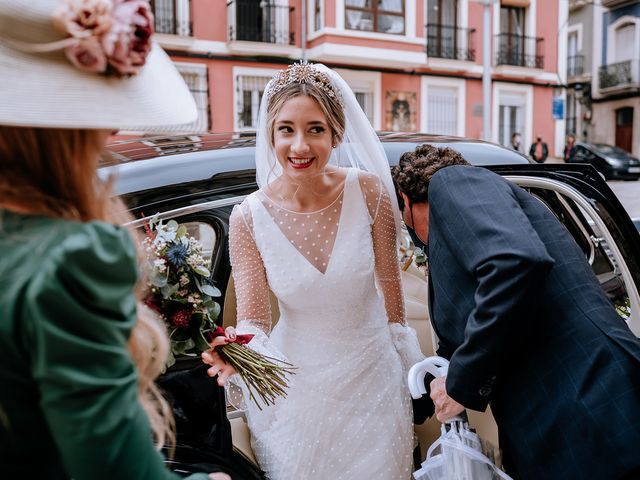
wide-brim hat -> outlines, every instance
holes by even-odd
[[[157,44],[153,44],[144,64],[137,74],[126,76],[82,71],[71,63],[62,49],[48,52],[31,52],[31,45],[51,44],[67,37],[54,26],[53,15],[64,0],[1,0],[0,8],[0,125],[53,128],[118,129],[155,132],[179,131],[197,119],[197,110],[194,100],[183,79],[167,55]]]

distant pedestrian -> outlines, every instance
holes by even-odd
[[[572,133],[567,136],[567,142],[565,146],[563,155],[565,163],[566,162],[567,162],[572,158],[575,156],[576,147],[575,144],[575,137]]]
[[[516,151],[521,152],[521,137],[520,133],[516,132],[514,132],[511,137],[511,148]]]
[[[538,135],[535,143],[532,144],[529,151],[529,155],[533,158],[532,159],[538,163],[544,163],[548,156],[548,147],[546,143],[542,141],[542,136]]]

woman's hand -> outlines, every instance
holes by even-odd
[[[465,407],[448,396],[446,389],[446,377],[437,377],[430,384],[430,396],[434,403],[436,416],[439,422],[443,423],[447,420],[461,413],[465,410]]]
[[[227,327],[225,330],[225,336],[217,336],[210,344],[213,349],[203,352],[201,355],[202,361],[207,364],[212,366],[207,370],[207,374],[212,377],[217,375],[218,377],[217,381],[220,386],[223,386],[228,378],[236,373],[235,369],[221,358],[215,349],[217,347],[225,344],[236,339],[236,333],[234,327]]]

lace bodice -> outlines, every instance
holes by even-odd
[[[271,316],[267,276],[261,256],[256,244],[251,211],[248,200],[233,210],[230,221],[230,254],[238,302],[237,307],[238,323],[250,323],[266,333],[270,331]],[[396,248],[396,231],[389,194],[376,176],[367,172],[357,171],[358,182],[369,216],[374,257],[375,278],[382,293],[389,322],[404,323],[404,306]],[[306,261],[321,274],[325,274],[330,264],[342,215],[345,188],[334,199],[328,199],[327,206],[312,212],[296,212],[285,209],[261,190],[255,194],[279,230]],[[358,243],[350,246],[353,256],[363,255]]]

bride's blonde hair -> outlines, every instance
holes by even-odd
[[[83,222],[98,220],[120,225],[124,224],[131,218],[121,200],[112,196],[110,182],[102,182],[97,174],[97,166],[103,151],[105,132],[96,130],[54,129],[0,126],[0,204],[36,214]],[[174,423],[171,409],[154,382],[164,366],[168,351],[168,338],[163,325],[148,308],[138,301],[137,320],[128,343],[130,353],[138,372],[138,398],[149,418],[157,448],[175,442]],[[136,297],[142,299],[144,282],[141,278],[136,289]],[[136,241],[137,232],[130,231]]]

